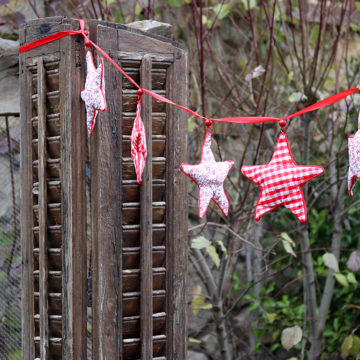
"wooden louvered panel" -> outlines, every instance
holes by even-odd
[[[83,110],[80,106],[80,92],[84,78],[83,73],[84,67],[83,44],[74,38],[69,37],[48,44],[20,55],[21,105],[22,144],[21,148],[22,158],[22,186],[21,223],[23,267],[22,319],[23,325],[23,359],[86,359],[86,252],[85,141],[84,137],[86,129]],[[78,27],[78,22],[58,17],[33,21],[24,26],[21,33],[21,43],[25,44],[55,32]]]
[[[139,316],[132,316],[128,317],[124,317],[123,321],[124,323],[124,337],[129,339],[134,338],[140,333],[141,321]],[[152,315],[154,334],[154,335],[163,334],[165,329],[166,319],[166,314],[164,313],[156,313]]]
[[[122,278],[123,286],[123,290],[125,293],[130,292],[140,291],[140,269],[127,269],[123,271]],[[153,267],[152,271],[153,277],[153,289],[156,290],[164,289],[165,287],[166,273],[166,269],[163,267]]]
[[[62,336],[62,319],[61,315],[53,315],[49,316],[49,337],[52,338],[61,338]],[[39,333],[39,329],[40,325],[39,326],[40,319],[40,315],[36,314],[34,318],[35,318],[35,333]]]
[[[48,294],[48,247],[47,232],[48,212],[47,179],[47,169],[46,167],[48,155],[46,140],[47,135],[46,126],[46,117],[48,110],[46,103],[48,96],[46,89],[46,79],[45,70],[42,57],[37,60],[37,94],[32,96],[33,100],[35,96],[37,105],[38,123],[38,157],[39,161],[38,172],[39,185],[38,208],[39,240],[39,255],[38,259],[39,275],[39,310],[40,316],[39,320],[40,324],[40,358],[45,359],[49,359],[49,343]]]
[[[142,118],[146,129],[148,153],[147,162],[142,178],[142,185],[137,184],[135,171],[131,155],[130,137],[136,113],[137,88],[112,66],[105,62],[105,77],[108,110],[101,114],[96,124],[91,146],[92,180],[92,234],[94,254],[93,280],[93,359],[105,358],[130,360],[147,359],[186,359],[187,353],[185,286],[187,254],[186,249],[187,225],[185,179],[180,170],[180,164],[185,158],[185,143],[187,127],[185,114],[144,94],[142,98]],[[137,32],[115,24],[94,21],[89,23],[92,40],[108,52],[117,63],[144,88],[150,89],[179,103],[186,105],[186,53],[168,40]],[[101,306],[106,301],[107,307]]]

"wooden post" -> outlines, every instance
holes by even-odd
[[[22,355],[24,360],[43,359],[67,359],[86,360],[86,222],[85,165],[86,125],[84,113],[84,106],[80,99],[80,95],[84,82],[85,67],[83,38],[70,36],[20,54],[21,112],[21,212],[22,273]],[[57,17],[31,21],[22,28],[20,37],[21,45],[31,42],[56,32],[79,28],[78,21]]]
[[[187,358],[187,312],[186,305],[187,223],[186,180],[179,168],[185,159],[187,124],[187,114],[143,94],[142,103],[142,116],[147,132],[148,157],[142,184],[138,186],[130,151],[130,137],[136,111],[137,89],[110,64],[105,60],[105,74],[107,111],[100,114],[95,127],[91,145],[92,173],[92,233],[93,255],[93,359],[134,359],[183,360]],[[148,88],[183,105],[187,106],[187,52],[168,39],[152,35],[117,24],[97,21],[90,21],[90,33],[93,41],[108,52],[117,63],[144,88]]]
[[[141,283],[140,306],[141,332],[140,330],[141,340],[141,353],[142,359],[151,359],[153,352],[153,302],[146,299],[152,299],[153,289],[153,282],[152,249],[153,245],[152,228],[153,219],[152,214],[153,201],[152,192],[152,100],[149,95],[144,94],[142,101],[142,110],[141,115],[144,125],[146,133],[147,153],[147,157],[145,167],[142,176],[142,183],[140,187],[140,259],[141,271],[140,275]],[[140,72],[141,86],[147,89],[152,89],[152,64],[150,55],[145,55],[141,61]]]

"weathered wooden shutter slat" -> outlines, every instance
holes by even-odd
[[[21,201],[21,232],[23,267],[22,319],[23,359],[29,360],[38,359],[86,359],[86,223],[85,178],[85,139],[86,129],[83,106],[80,106],[80,91],[84,81],[84,60],[83,39],[72,37],[67,37],[21,54],[20,59],[22,144],[21,149],[22,188]],[[56,17],[32,21],[25,25],[21,33],[21,44],[28,43],[55,32],[78,28],[78,21]]]
[[[48,255],[47,232],[47,211],[48,207],[47,190],[47,150],[46,141],[47,137],[46,128],[46,77],[43,59],[39,57],[37,64],[37,85],[38,107],[38,157],[39,161],[38,174],[39,184],[38,191],[39,213],[39,284],[40,326],[40,355],[41,359],[49,359],[49,339],[48,304]]]
[[[140,251],[141,275],[141,299],[152,299],[153,283],[152,238],[152,225],[153,221],[152,210],[153,205],[152,190],[152,173],[151,169],[152,161],[152,99],[145,93],[142,99],[142,111],[141,113],[146,133],[147,153],[147,157],[142,179],[142,184],[140,188],[140,226],[141,230],[140,235],[140,241],[141,247]],[[140,300],[141,306],[140,316],[141,322],[141,355],[143,359],[150,359],[153,354],[153,343],[152,339],[153,333],[153,305],[151,301],[144,301]],[[148,89],[152,89],[152,66],[151,57],[145,55],[141,63],[140,70],[141,86]]]
[[[122,150],[121,131],[118,120],[121,115],[122,98],[120,89],[122,88],[122,78],[120,73],[115,71],[105,62],[105,77],[107,110],[99,115],[95,128],[94,135],[91,141],[91,165],[92,221],[93,277],[93,300],[92,304],[93,316],[92,326],[93,330],[93,339],[92,358],[97,360],[108,359],[122,359],[122,338],[123,334],[122,327],[122,286],[121,277],[123,260],[121,250],[122,229],[121,224],[122,211],[121,202],[122,197],[121,186],[122,171],[121,166],[121,154]],[[104,32],[102,39],[104,48],[108,50],[113,47],[113,42],[117,43],[117,38],[112,32]],[[93,152],[93,147],[97,147],[97,152]],[[101,237],[101,242],[93,240]],[[94,31],[90,27],[90,33]],[[108,190],[103,191],[103,187]]]
[[[123,76],[117,82],[117,91],[121,99],[114,102],[111,94],[107,100],[113,104],[113,112],[100,114],[91,146],[92,158],[92,194],[94,198],[92,210],[94,262],[93,277],[94,281],[93,324],[93,359],[186,359],[186,306],[185,297],[187,225],[185,179],[178,168],[185,157],[186,117],[182,112],[174,112],[165,104],[144,94],[142,100],[142,116],[147,132],[148,157],[142,184],[138,186],[130,149],[130,137],[136,113],[137,88]],[[118,64],[143,87],[151,89],[186,106],[186,53],[169,42],[138,32],[132,32],[120,25],[105,23],[103,27],[96,21],[90,23],[90,34],[99,46],[107,51]],[[107,95],[110,87],[119,72],[105,61],[105,78]],[[179,70],[177,63],[181,63],[182,72],[176,80],[172,73]],[[101,306],[107,293],[107,307]],[[111,290],[110,286],[119,290],[115,295]],[[121,336],[113,335],[121,328]],[[114,187],[120,193],[115,196],[113,192]],[[117,151],[115,156],[109,151]]]
[[[168,290],[167,304],[168,314],[166,332],[167,330],[167,358],[176,360],[187,359],[187,346],[188,342],[187,331],[187,317],[186,284],[188,253],[187,213],[186,178],[179,168],[185,160],[185,153],[187,133],[187,115],[181,110],[170,105],[166,105],[167,115],[166,130],[172,137],[172,141],[168,141],[166,145],[167,161],[168,161],[166,178],[167,188],[166,198],[167,204],[167,215],[168,219],[166,239],[167,255],[167,269],[168,273],[166,286]],[[176,48],[174,52],[174,64],[169,70],[167,83],[172,85],[166,87],[166,96],[178,104],[187,105],[188,97],[188,71],[186,55],[183,50]]]

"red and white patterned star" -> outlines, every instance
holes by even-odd
[[[230,160],[221,162],[216,162],[213,154],[211,150],[211,145],[212,137],[210,132],[207,132],[203,143],[201,159],[200,163],[196,165],[184,164],[181,165],[181,170],[197,184],[199,188],[199,216],[201,220],[203,218],[207,210],[211,200],[213,200],[219,207],[225,216],[228,216],[229,202],[223,187],[224,182],[229,172],[234,165],[234,162]]]
[[[81,99],[85,102],[87,114],[87,123],[88,133],[92,135],[93,129],[98,111],[106,111],[105,89],[104,70],[103,60],[104,59],[100,58],[100,63],[97,69],[95,67],[92,54],[90,50],[88,50],[86,55],[87,69],[87,73],[85,85],[85,89],[81,93]]]
[[[131,156],[133,160],[136,174],[137,174],[137,180],[139,184],[142,182],[142,174],[144,169],[147,156],[146,134],[143,122],[140,115],[141,109],[141,101],[140,96],[137,104],[136,117],[133,126],[131,136]]]
[[[350,197],[354,196],[353,195],[353,187],[360,178],[360,115],[359,113],[358,124],[358,131],[352,136],[348,137],[349,160],[348,182],[348,186]]]
[[[297,165],[292,156],[289,146],[287,137],[285,133],[281,133],[278,138],[274,153],[270,162],[266,165],[243,166],[240,171],[262,189],[255,210],[255,220],[259,221],[262,216],[282,205],[286,207],[303,223],[307,221],[306,206],[301,188],[308,181],[324,172],[323,168],[319,166],[309,166]]]

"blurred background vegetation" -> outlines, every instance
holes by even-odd
[[[259,189],[239,173],[242,165],[265,164],[270,160],[280,128],[277,124],[213,124],[213,151],[217,159],[235,160],[235,166],[224,185],[230,201],[229,217],[225,218],[217,207],[212,205],[201,222],[197,215],[197,186],[189,180],[189,319],[189,359],[198,360],[263,359],[360,359],[360,293],[359,289],[360,251],[360,189],[355,188],[354,197],[350,199],[347,188],[348,155],[347,138],[357,130],[360,95],[354,95],[332,106],[288,121],[287,130],[291,150],[297,164],[323,165],[326,172],[303,187],[308,210],[308,223],[303,225],[283,206],[268,214],[258,223],[252,219]],[[88,19],[95,18],[127,24],[139,20],[151,19],[172,24],[172,38],[186,45],[189,51],[189,83],[190,107],[208,117],[251,116],[269,116],[282,117],[333,94],[360,85],[360,2],[351,0],[226,0],[222,1],[202,0],[79,0],[11,1],[1,0],[1,37],[16,42],[20,25],[30,17],[58,15]],[[188,121],[188,163],[199,163],[201,146],[205,131],[203,121],[190,117]],[[8,328],[0,316],[0,340]],[[2,247],[7,241],[0,237]]]

